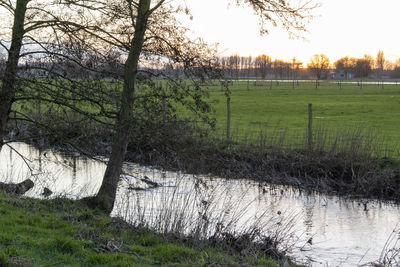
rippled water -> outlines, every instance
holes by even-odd
[[[120,216],[133,223],[138,220],[161,230],[178,227],[172,218],[180,218],[181,227],[188,229],[194,226],[195,221],[205,217],[212,225],[222,221],[227,222],[224,227],[242,229],[256,225],[273,234],[284,229],[285,248],[290,246],[290,254],[299,260],[307,261],[309,265],[352,266],[378,260],[386,242],[400,220],[399,205],[363,200],[348,200],[326,195],[301,191],[291,187],[275,186],[244,180],[231,180],[161,171],[133,164],[127,163],[124,168],[124,175],[121,180],[113,215]],[[31,177],[36,186],[26,195],[40,198],[45,186],[54,192],[53,196],[62,195],[73,198],[93,195],[99,188],[106,164],[100,161],[77,156],[69,156],[49,151],[40,151],[26,144],[14,143],[9,147],[5,146],[0,154],[0,181],[17,182]],[[147,178],[162,185],[154,188],[142,180]]]

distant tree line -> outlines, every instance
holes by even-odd
[[[230,56],[220,57],[218,59],[223,77],[230,79],[272,79],[270,78],[279,79],[290,79],[294,77],[299,77],[306,78],[308,70],[300,68],[303,63],[299,62],[294,57],[292,61],[286,61],[278,59],[272,59],[269,55],[261,54],[254,58],[251,56],[245,57],[235,54]]]
[[[221,56],[216,58],[215,66],[223,78],[232,80],[247,79],[245,80],[283,79],[347,79],[360,78],[383,79],[396,79],[400,78],[400,58],[394,62],[391,62],[386,59],[383,51],[378,51],[376,58],[366,54],[361,58],[345,56],[331,63],[329,58],[323,54],[316,54],[312,56],[306,65],[294,58],[290,61],[278,59],[273,59],[266,54],[262,54],[255,57],[249,56],[242,56],[235,54],[228,56]],[[47,75],[48,69],[56,70],[63,73],[70,78],[90,77],[96,77],[100,72],[103,78],[114,78],[114,75],[121,76],[123,72],[123,62],[121,62],[121,55],[111,53],[106,60],[99,62],[97,66],[89,66],[85,66],[85,62],[76,63],[66,60],[55,59],[51,61],[40,61],[34,58],[22,64],[23,74],[36,76]],[[156,64],[152,64],[152,67],[143,65],[139,66],[142,76],[150,73],[154,77],[167,77],[179,79],[185,79],[189,77],[184,66],[168,62],[162,65],[159,60]],[[0,54],[0,74],[4,72],[6,59]],[[210,72],[210,75],[205,75],[204,79],[213,79],[211,74],[216,72]],[[86,64],[94,64],[91,58]],[[96,72],[88,71],[96,67]],[[51,67],[42,67],[45,65],[51,65]]]
[[[389,78],[400,78],[400,59],[393,63],[385,59],[384,51],[378,51],[376,58],[366,54],[362,58],[358,58],[346,56],[339,59],[331,64],[330,60],[325,54],[314,54],[306,65],[294,58],[290,61],[278,59],[273,59],[266,54],[262,54],[255,57],[249,56],[246,57],[236,54],[218,57],[218,61],[223,77],[234,80],[243,79],[337,79],[370,78],[378,79]]]
[[[348,57],[348,56],[341,58],[335,62],[333,68],[336,73],[347,79],[350,78],[372,78],[379,79],[396,78],[400,78],[400,59],[393,63],[386,59],[383,51],[379,50],[375,59],[370,55],[365,55],[361,58]]]

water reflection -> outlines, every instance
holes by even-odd
[[[208,228],[201,229],[206,235],[222,221],[231,223],[222,227],[241,228],[252,225],[266,226],[265,230],[272,233],[286,227],[285,241],[297,241],[291,252],[297,259],[308,260],[310,265],[330,264],[334,265],[351,266],[376,260],[380,257],[381,251],[390,235],[400,220],[399,206],[372,201],[367,202],[346,200],[310,192],[304,192],[291,187],[275,186],[244,180],[226,180],[213,177],[203,177],[162,171],[127,163],[124,167],[124,173],[113,214],[124,217],[128,221],[135,222],[138,218],[160,229],[178,227],[177,223],[169,218],[181,218],[180,224],[188,229],[194,226],[193,222],[200,219],[207,223]],[[74,198],[92,195],[99,189],[105,166],[103,162],[80,157],[64,155],[47,150],[42,151],[21,143],[15,143],[11,146],[17,151],[5,146],[0,154],[0,181],[19,182],[30,177],[36,185],[27,195],[40,198],[44,188],[47,187],[58,195],[62,195]],[[145,189],[149,186],[141,180],[145,177],[163,186],[144,190],[127,190],[134,187]],[[24,161],[19,154],[25,156]],[[294,228],[290,228],[294,221]]]

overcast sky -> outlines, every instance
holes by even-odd
[[[250,8],[237,7],[232,0],[185,0],[193,16],[193,21],[185,20],[185,25],[192,29],[194,35],[201,37],[206,41],[212,43],[219,43],[219,51],[225,55],[235,53],[245,56],[250,55],[255,56],[262,53],[268,54],[272,57],[288,60],[295,57],[306,63],[311,56],[316,53],[323,53],[329,56],[332,62],[346,55],[357,57],[361,57],[365,54],[369,54],[375,57],[378,50],[383,50],[387,59],[394,61],[400,57],[400,35],[397,30],[400,25],[400,0],[320,0],[322,6],[315,11],[316,17],[308,26],[309,33],[303,36],[308,40],[290,40],[287,33],[281,28],[272,28],[270,34],[266,36],[260,36],[257,18]]]

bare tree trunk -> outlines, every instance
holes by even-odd
[[[27,9],[27,5],[30,0],[17,0],[16,5],[14,17],[14,22],[12,30],[12,38],[10,47],[8,53],[8,57],[0,91],[0,151],[4,143],[4,139],[7,134],[7,125],[12,104],[15,93],[15,89],[17,78],[18,61],[19,61],[21,47],[24,34],[24,28],[25,14]]]
[[[105,172],[100,190],[94,199],[94,204],[99,208],[108,213],[111,213],[114,205],[119,180],[130,135],[130,131],[133,121],[133,108],[136,78],[138,70],[138,65],[139,57],[143,47],[144,37],[147,27],[148,17],[150,13],[150,8],[151,0],[140,0],[139,2],[138,15],[135,27],[135,33],[131,45],[128,58],[125,64],[124,79],[124,84],[121,101],[121,107],[118,118],[115,125],[115,131],[111,155]]]

